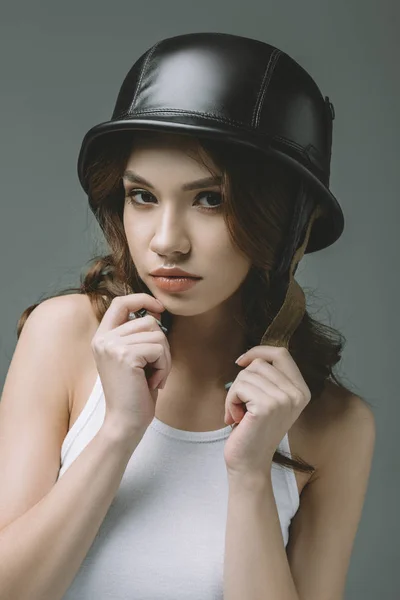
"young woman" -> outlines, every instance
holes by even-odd
[[[224,34],[207,33],[178,36],[157,43],[136,61],[122,85],[112,119],[91,129],[84,138],[78,164],[78,175],[111,250],[97,258],[78,287],[27,308],[18,324],[18,342],[6,379],[0,409],[0,597],[32,600],[130,598],[257,600],[342,599],[352,549],[366,492],[375,439],[374,416],[366,401],[344,386],[332,372],[342,356],[343,336],[309,316],[301,288],[293,278],[302,255],[332,245],[343,232],[343,214],[329,187],[333,106],[303,69],[284,52],[257,40]]]

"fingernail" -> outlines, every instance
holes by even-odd
[[[235,362],[236,364],[241,360],[243,356],[245,356],[246,353],[242,354],[239,358],[237,358]]]

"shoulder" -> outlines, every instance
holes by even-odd
[[[35,314],[39,311],[46,311],[50,313],[57,313],[62,310],[63,316],[69,317],[76,315],[77,317],[82,316],[87,312],[90,305],[89,297],[85,294],[74,293],[70,294],[65,294],[51,297],[41,301],[31,314]]]
[[[356,446],[358,440],[364,440],[366,445],[365,448],[372,445],[375,439],[376,429],[376,423],[374,413],[368,403],[362,397],[350,392],[338,388],[326,399],[326,413],[330,416],[330,420],[327,424],[327,436],[332,448],[345,448],[349,451]],[[333,407],[328,403],[331,396],[331,403]]]
[[[318,458],[318,465],[314,476],[318,476],[320,472],[335,460],[335,456],[342,456],[342,451],[345,447],[350,452],[356,436],[362,435],[365,440],[373,442],[375,435],[375,418],[372,410],[364,399],[348,390],[342,388],[332,381],[328,381],[322,394],[314,404],[307,415],[307,430],[313,432],[313,438],[315,442],[315,454]]]
[[[62,350],[63,363],[68,374],[68,386],[70,390],[70,397],[73,396],[76,378],[81,369],[81,365],[86,363],[91,341],[99,325],[98,321],[88,295],[84,294],[67,294],[46,299],[39,304],[30,315],[22,331],[29,326],[31,321],[37,321],[41,329],[47,327],[49,332]]]
[[[40,302],[29,315],[25,322],[20,335],[25,337],[27,331],[39,328],[45,332],[53,332],[55,335],[64,337],[66,334],[67,339],[78,337],[87,330],[88,330],[95,320],[95,316],[89,299],[87,295],[79,294],[69,294],[48,298]]]
[[[316,454],[319,464],[318,472],[314,472],[302,495],[299,509],[292,520],[290,538],[287,548],[288,561],[295,581],[301,588],[307,598],[315,592],[317,583],[308,576],[318,572],[318,581],[323,581],[327,592],[326,598],[342,598],[348,568],[352,549],[361,517],[369,480],[374,449],[375,433],[375,421],[373,413],[364,399],[334,384],[328,386],[314,414],[319,413],[315,423],[321,423],[320,440],[320,450],[324,455],[322,464],[320,456]]]
[[[67,328],[69,333],[68,338],[70,340],[78,342],[82,340],[87,341],[87,336],[93,334],[100,324],[96,317],[92,304],[88,295],[84,294],[74,293],[54,297],[44,300],[34,311],[40,310],[59,322],[61,327]]]
[[[99,325],[94,312],[89,296],[85,294],[74,293],[52,297],[45,300],[38,305],[34,312],[39,310],[53,316],[69,327],[72,333],[80,334],[92,329],[94,324]]]
[[[340,387],[332,381],[328,381],[321,396],[315,404],[314,413],[314,418],[323,426],[324,430],[335,432],[346,424],[350,424],[359,419],[364,420],[374,421],[374,413],[368,404],[362,397],[357,395],[346,389]]]

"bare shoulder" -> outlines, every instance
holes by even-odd
[[[76,324],[76,329],[86,328],[91,326],[96,319],[94,311],[89,296],[86,294],[75,293],[71,294],[62,295],[50,298],[42,302],[43,305],[49,304],[50,305],[54,305],[55,309],[59,308],[65,314],[69,314],[70,317],[73,317]]]
[[[77,294],[48,298],[39,303],[28,316],[21,331],[7,372],[0,403],[0,529],[19,517],[43,498],[54,486],[60,466],[60,449],[67,433],[70,416],[69,405],[71,401],[79,360],[85,353],[86,341],[91,330],[93,316],[88,298]]]
[[[82,342],[87,343],[88,336],[91,336],[98,327],[99,323],[96,318],[94,310],[88,295],[76,293],[53,297],[42,302],[43,310],[52,311],[57,315],[62,315],[63,320],[68,328],[69,334],[66,341],[70,342],[65,349],[73,354],[77,347]]]
[[[55,314],[62,315],[62,319],[68,328],[68,334],[63,337],[63,355],[69,366],[69,409],[71,413],[78,379],[83,365],[87,363],[88,355],[90,352],[90,343],[99,324],[88,295],[76,293],[53,297],[42,302],[43,310],[54,311]]]
[[[313,405],[309,404],[310,408],[307,412],[304,428],[313,444],[312,455],[316,457],[317,467],[316,471],[312,478],[316,477],[328,463],[334,460],[335,448],[348,444],[356,430],[361,427],[365,429],[366,435],[373,434],[375,427],[375,418],[372,410],[364,399],[348,390],[342,388],[332,381],[327,381],[323,392]]]
[[[323,392],[320,398],[316,401],[314,406],[310,413],[312,419],[326,431],[328,429],[337,432],[338,428],[342,428],[344,424],[353,422],[354,418],[369,419],[374,419],[373,412],[366,401],[362,397],[357,395],[346,389],[342,388],[332,381],[327,381]]]
[[[360,434],[366,439],[370,436],[371,440],[375,435],[375,425],[376,427],[374,412],[362,397],[342,389],[335,385],[335,389],[331,393],[324,401],[326,404],[325,408],[327,434],[332,442],[336,440],[340,445],[344,445],[351,441],[354,436]]]
[[[88,326],[89,322],[95,318],[93,309],[89,297],[85,294],[74,293],[51,297],[42,301],[35,310],[35,313],[40,310],[44,310],[62,315],[65,321],[67,320],[75,325],[73,329],[78,331],[82,328]]]

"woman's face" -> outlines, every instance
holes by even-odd
[[[128,159],[123,179],[125,192],[123,223],[131,256],[140,277],[151,291],[171,313],[189,316],[210,311],[226,301],[236,292],[246,277],[251,266],[248,258],[232,245],[222,212],[215,209],[223,202],[220,184],[213,183],[190,190],[182,189],[184,185],[200,179],[211,177],[211,173],[200,163],[186,154],[185,150],[193,148],[193,141],[184,136],[163,135],[136,137],[134,150]],[[172,293],[158,288],[149,273],[169,262],[184,270],[203,278],[187,292]],[[152,186],[133,181],[133,173],[146,180]]]

